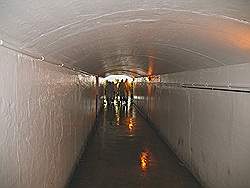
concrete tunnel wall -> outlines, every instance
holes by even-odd
[[[191,88],[183,88],[178,84],[195,85],[204,88],[211,86],[219,86],[219,88],[230,89],[229,87],[233,88],[249,90],[250,68],[250,64],[242,64],[216,68],[193,71],[164,75],[160,76],[160,80],[148,82],[144,79],[138,79],[136,86],[135,92],[137,96],[135,102],[140,109],[147,115],[161,136],[170,146],[177,155],[186,165],[196,177],[205,187],[212,188],[245,188],[250,187],[250,170],[249,166],[250,158],[250,137],[250,129],[249,125],[250,119],[249,113],[250,109],[250,97],[249,93]]]
[[[30,57],[13,51],[0,46],[0,120],[1,124],[0,139],[0,188],[63,188],[66,184],[88,135],[95,120],[96,114],[95,81],[95,77],[91,76],[82,75],[79,80],[77,73],[65,68],[39,61]]]

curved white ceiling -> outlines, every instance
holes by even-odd
[[[0,2],[0,39],[7,42],[20,49],[35,55],[44,56],[46,61],[57,63],[63,63],[73,67],[78,67],[85,71],[100,75],[123,72],[142,75],[147,74],[160,74],[176,72],[234,64],[250,63],[250,1],[245,0],[149,0],[43,0],[10,0]]]

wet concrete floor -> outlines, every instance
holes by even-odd
[[[128,106],[112,105],[105,108],[96,132],[94,136],[91,139],[81,159],[78,167],[74,175],[69,188],[199,188],[201,187],[185,167],[183,167],[167,145],[162,142],[154,131],[140,115],[131,104]]]

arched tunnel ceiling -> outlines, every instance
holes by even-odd
[[[9,0],[0,2],[0,39],[16,48],[38,56],[44,56],[46,61],[57,63],[64,63],[71,67],[77,67],[88,72],[101,75],[124,72],[134,75],[145,75],[169,73],[243,63],[250,63],[250,1],[244,0],[139,0],[58,0],[54,1],[48,0]]]

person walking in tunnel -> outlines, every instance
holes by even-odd
[[[130,85],[130,95],[132,101],[134,97],[134,77]]]
[[[108,105],[112,103],[113,101],[114,103],[115,92],[114,83],[112,82],[107,81],[106,84],[105,90],[105,94],[107,102]]]
[[[119,80],[116,80],[114,83],[115,97],[116,100],[118,100],[119,93],[118,90],[119,84]]]
[[[107,100],[108,94],[109,81],[107,79],[104,85],[104,94]]]
[[[125,100],[126,94],[125,90],[126,92],[125,83],[123,80],[123,78],[119,84],[119,86],[118,90],[119,94],[120,102],[124,102]]]
[[[125,82],[125,102],[127,103],[128,102],[128,98],[130,90],[130,85],[128,81],[128,79],[126,79]]]

